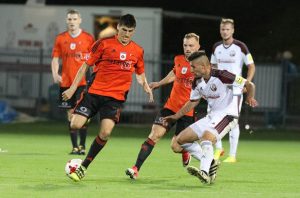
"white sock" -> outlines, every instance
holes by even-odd
[[[211,164],[212,161],[214,156],[213,155],[213,149],[212,142],[207,140],[203,141],[202,140],[201,145],[203,153],[203,157],[201,159],[200,170],[202,170],[206,172],[207,173],[209,173],[209,171]]]
[[[221,138],[220,140],[218,140],[215,144],[215,148],[220,150],[223,149],[222,144]]]
[[[236,157],[237,150],[239,138],[240,132],[239,125],[237,124],[229,133],[229,139],[230,147],[230,151],[229,155],[235,157]]]
[[[203,154],[202,150],[198,142],[195,142],[191,143],[187,143],[180,146],[183,148],[191,154],[192,156],[193,157],[199,161],[200,161]]]

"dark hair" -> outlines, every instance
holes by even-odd
[[[192,61],[203,56],[206,56],[206,54],[204,50],[199,50],[201,51],[197,51],[191,54],[188,58],[189,61]]]
[[[136,21],[134,16],[130,14],[126,14],[126,15],[121,16],[119,21],[119,25],[121,26],[125,26],[131,28],[135,28],[136,26]]]

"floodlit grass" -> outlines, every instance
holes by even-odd
[[[125,176],[124,170],[133,165],[141,145],[147,136],[151,126],[141,127],[117,126],[106,146],[90,166],[87,175],[82,182],[75,183],[65,176],[64,167],[67,161],[72,158],[82,158],[85,156],[71,156],[67,154],[71,149],[67,128],[64,123],[50,122],[45,123],[0,125],[0,197],[56,197],[81,197],[88,198],[93,197],[122,198],[145,197],[143,198],[174,197],[233,198],[237,197],[250,198],[265,198],[300,197],[300,131],[256,131],[250,135],[242,131],[238,157],[238,162],[234,164],[221,164],[216,184],[207,186],[202,184],[195,178],[187,174],[181,163],[181,156],[172,153],[169,147],[171,132],[157,144],[152,153],[141,169],[138,180],[133,181]],[[97,126],[93,123],[90,128],[87,143],[88,147],[97,133]],[[224,145],[228,152],[228,137],[225,137]],[[198,166],[197,162],[193,159],[192,164]]]

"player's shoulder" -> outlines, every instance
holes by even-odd
[[[132,45],[137,49],[135,50],[142,51],[144,50],[143,47],[138,44],[134,41],[132,39],[131,44]]]
[[[178,54],[180,55],[175,55],[174,59],[175,63],[177,61],[181,61],[185,60],[185,56],[182,54]]]
[[[235,39],[234,38],[233,44],[239,47],[244,54],[248,54],[249,52],[247,45],[243,42],[239,40]]]
[[[82,33],[83,35],[91,38],[94,39],[94,36],[88,32],[84,30],[82,30]]]
[[[67,35],[68,33],[69,32],[65,31],[60,33],[55,37],[58,38],[63,38],[69,36]]]
[[[219,45],[220,47],[223,43],[223,41],[222,40],[219,41],[213,44],[213,52]]]
[[[234,44],[238,46],[245,46],[247,45],[243,42],[239,40],[235,39],[233,40],[233,44]]]
[[[192,83],[192,89],[195,90],[199,83],[200,84],[202,81],[202,77],[197,77],[196,79],[195,77]]]

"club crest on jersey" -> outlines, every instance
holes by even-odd
[[[127,56],[126,52],[121,52],[120,55],[120,60],[125,60],[126,58],[126,54]]]
[[[186,74],[188,69],[187,67],[182,67],[181,72],[182,74]]]
[[[236,53],[234,50],[231,50],[229,53],[230,56],[233,57],[237,54]]]
[[[215,84],[211,84],[210,89],[215,92],[217,89],[216,85]]]
[[[73,50],[75,50],[76,46],[76,43],[71,43],[70,45],[70,49]]]

